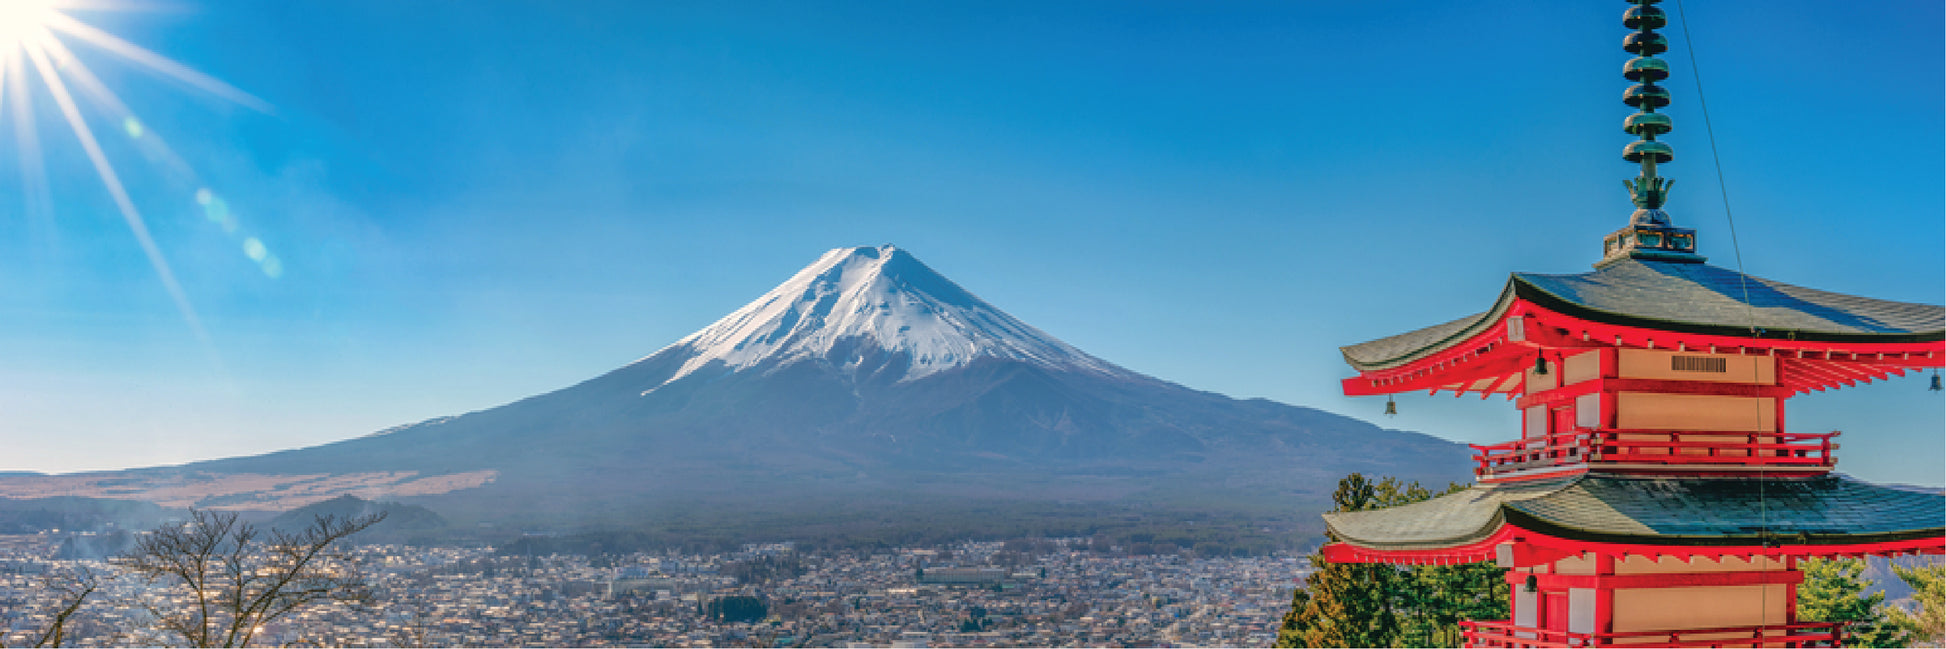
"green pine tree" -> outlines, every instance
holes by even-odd
[[[1278,646],[1295,647],[1388,647],[1397,631],[1397,620],[1389,605],[1390,582],[1396,579],[1398,570],[1384,564],[1339,564],[1328,562],[1318,553],[1310,557],[1315,570],[1293,594],[1293,606],[1280,628]],[[1377,488],[1361,474],[1354,473],[1341,480],[1333,496],[1334,512],[1361,511],[1376,506]]]
[[[1918,611],[1910,612],[1888,606],[1888,620],[1902,631],[1912,646],[1935,647],[1946,646],[1946,564],[1935,563],[1911,568],[1893,565],[1894,572],[1909,586],[1914,589],[1914,599],[1918,605]]]
[[[1804,581],[1798,588],[1797,614],[1800,620],[1848,623],[1845,632],[1845,645],[1868,647],[1902,647],[1904,634],[1899,627],[1887,620],[1884,591],[1867,592],[1873,583],[1863,576],[1865,561],[1857,559],[1832,559],[1808,558],[1797,563],[1804,576]]]
[[[1332,564],[1316,553],[1310,557],[1315,570],[1293,594],[1292,606],[1280,628],[1277,647],[1415,647],[1458,646],[1462,640],[1457,622],[1462,619],[1501,619],[1507,615],[1507,596],[1502,570],[1490,564],[1400,567],[1383,564]],[[1393,477],[1374,482],[1355,472],[1343,479],[1333,497],[1336,511],[1356,511],[1401,505],[1428,499],[1435,495],[1416,483],[1402,483]],[[1451,485],[1444,494],[1464,489],[1465,485]]]
[[[1391,646],[1406,647],[1452,647],[1464,644],[1459,621],[1464,620],[1500,620],[1510,615],[1509,593],[1504,578],[1505,570],[1490,563],[1471,563],[1445,566],[1411,566],[1404,569],[1405,575],[1394,597],[1401,619],[1401,633]],[[1387,499],[1385,485],[1381,481],[1380,500],[1387,506],[1416,502],[1465,490],[1468,485],[1452,484],[1439,494],[1433,494],[1414,483],[1395,490],[1396,496]]]

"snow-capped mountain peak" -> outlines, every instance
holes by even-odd
[[[868,344],[910,360],[902,380],[912,380],[987,358],[1016,360],[1055,369],[1132,377],[1133,373],[1074,348],[1002,312],[943,277],[902,249],[888,246],[833,249],[777,287],[711,325],[680,340],[663,351],[679,350],[692,354],[664,384],[678,380],[719,360],[734,370],[820,358],[841,365],[854,361],[856,350]]]

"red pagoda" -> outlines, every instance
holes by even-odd
[[[1946,365],[1946,308],[1815,291],[1709,265],[1696,252],[1696,231],[1675,227],[1662,208],[1670,183],[1656,174],[1674,151],[1655,137],[1670,132],[1665,63],[1664,15],[1653,0],[1633,0],[1625,15],[1628,89],[1623,101],[1638,110],[1623,125],[1637,140],[1626,147],[1623,158],[1641,165],[1641,175],[1627,183],[1636,208],[1627,226],[1605,238],[1603,257],[1592,272],[1566,275],[1514,274],[1486,313],[1341,349],[1358,375],[1342,382],[1347,396],[1416,391],[1508,396],[1523,413],[1519,440],[1476,448],[1478,484],[1464,492],[1388,509],[1324,515],[1333,540],[1322,552],[1330,561],[1435,564],[1493,561],[1507,570],[1513,619],[1464,622],[1466,642],[1480,647],[1823,647],[1843,644],[1842,625],[1797,618],[1798,559],[1946,552],[1946,496],[1867,484],[1835,473],[1835,433],[1787,433],[1785,403],[1790,397]]]

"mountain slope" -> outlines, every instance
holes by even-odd
[[[420,502],[482,520],[589,519],[701,503],[734,508],[789,507],[791,502],[857,503],[992,500],[1255,503],[1269,507],[1323,502],[1339,476],[1353,470],[1442,483],[1468,478],[1465,447],[1419,434],[1390,431],[1321,411],[1258,400],[1240,401],[1147,377],[1092,356],[1007,315],[895,247],[836,249],[735,313],[640,360],[580,384],[484,411],[420,422],[325,446],[120,474],[174,487],[213,481],[233,485],[195,505],[279,509],[347,493]]]

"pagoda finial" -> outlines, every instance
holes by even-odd
[[[1705,259],[1695,253],[1695,231],[1690,229],[1675,228],[1668,214],[1662,208],[1674,181],[1657,176],[1657,165],[1673,161],[1673,148],[1655,138],[1672,131],[1673,123],[1669,116],[1655,111],[1670,104],[1669,91],[1655,83],[1669,77],[1669,64],[1655,56],[1669,50],[1667,38],[1654,31],[1667,25],[1666,13],[1654,5],[1661,0],[1629,0],[1632,5],[1624,14],[1623,25],[1633,31],[1624,38],[1623,49],[1636,56],[1625,64],[1623,72],[1626,79],[1637,83],[1625,90],[1623,102],[1639,110],[1624,121],[1624,131],[1641,139],[1626,145],[1623,154],[1624,161],[1641,164],[1640,176],[1624,183],[1636,208],[1627,226],[1605,238],[1603,259],[1598,266],[1629,258],[1682,262],[1701,262]]]

